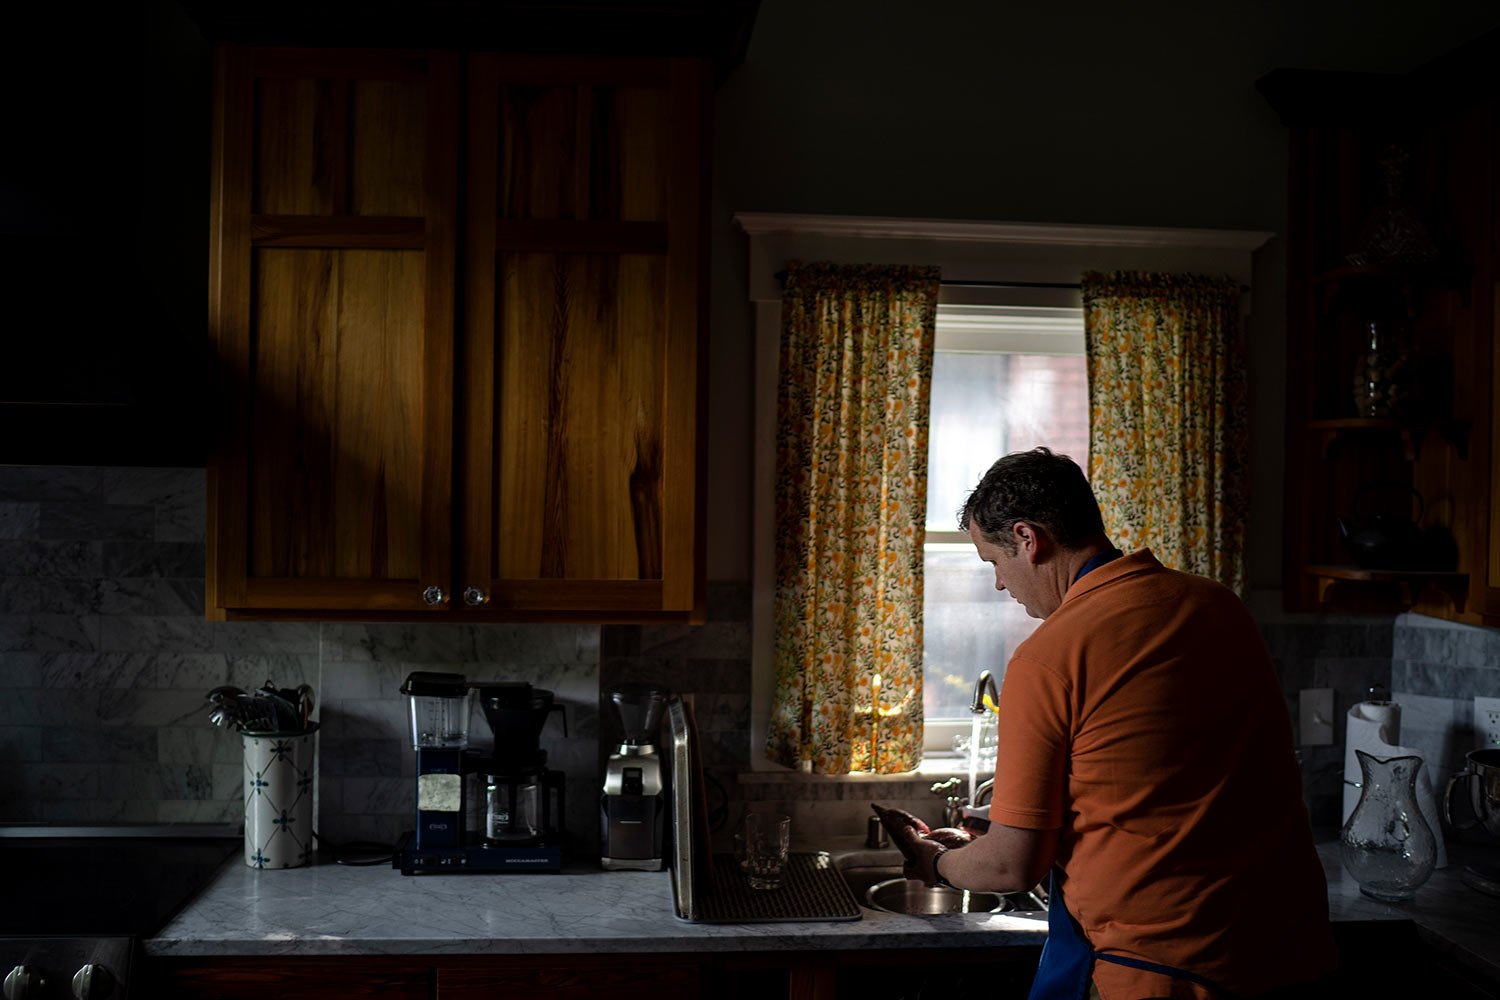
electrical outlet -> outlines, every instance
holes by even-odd
[[[1474,702],[1474,725],[1476,737],[1482,747],[1500,747],[1500,698],[1488,697],[1475,697]]]
[[[1299,692],[1299,714],[1300,746],[1332,745],[1333,741],[1333,690],[1328,688],[1318,689],[1304,689]]]

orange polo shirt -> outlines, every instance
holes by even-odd
[[[999,704],[997,765],[990,819],[1013,827],[1060,830],[1056,864],[1065,874],[1066,905],[1095,949],[1186,969],[1242,997],[1322,976],[1337,964],[1328,918],[1326,886],[1303,802],[1289,714],[1262,638],[1242,602],[1232,591],[1206,578],[1166,569],[1145,549],[1097,568],[1072,584],[1059,608],[1016,650],[1005,672]],[[1212,996],[1191,983],[1106,962],[1095,962],[1094,979],[1104,1000]]]

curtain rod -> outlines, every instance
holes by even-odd
[[[983,281],[979,280],[939,280],[940,287],[1007,288],[1032,288],[1081,290],[1082,285],[1078,282]],[[788,272],[783,270],[775,273],[774,278],[783,286]],[[1251,286],[1243,284],[1238,289],[1243,293],[1251,292]]]

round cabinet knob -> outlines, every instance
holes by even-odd
[[[103,1000],[112,994],[115,984],[115,979],[106,966],[91,963],[80,967],[74,975],[72,981],[72,993],[76,1000]]]
[[[487,592],[480,588],[471,586],[465,589],[463,593],[463,600],[468,606],[475,607],[483,606],[489,602],[489,596]]]
[[[446,592],[441,587],[433,585],[426,588],[422,591],[422,599],[425,604],[434,607],[443,605],[447,602],[448,596]]]
[[[3,980],[3,993],[6,1000],[35,1000],[44,996],[48,985],[47,978],[39,968],[23,965],[19,965],[12,968]]]

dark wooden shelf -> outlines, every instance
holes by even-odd
[[[1393,434],[1400,438],[1404,459],[1411,461],[1416,458],[1419,448],[1419,440],[1412,427],[1401,423],[1393,418],[1328,418],[1307,420],[1304,424],[1305,428],[1318,437],[1322,454],[1326,457],[1335,442],[1346,435],[1373,433]]]
[[[1325,431],[1390,431],[1403,429],[1395,418],[1369,418],[1349,417],[1343,418],[1313,419],[1306,422],[1307,429]]]
[[[1309,280],[1316,294],[1320,310],[1326,312],[1341,295],[1347,294],[1364,300],[1398,289],[1409,319],[1420,313],[1426,293],[1439,289],[1447,289],[1458,293],[1467,308],[1470,296],[1469,275],[1457,262],[1440,258],[1434,260],[1401,264],[1341,265],[1312,274]]]
[[[1346,436],[1364,434],[1393,434],[1400,440],[1404,459],[1414,462],[1420,455],[1422,441],[1429,427],[1434,427],[1441,438],[1455,449],[1457,456],[1462,459],[1468,458],[1468,447],[1472,421],[1465,419],[1449,419],[1418,423],[1412,423],[1390,418],[1318,418],[1305,421],[1303,427],[1318,438],[1322,454],[1326,457],[1335,442]]]
[[[1395,586],[1400,590],[1400,602],[1408,607],[1416,603],[1423,589],[1432,585],[1442,591],[1452,603],[1455,611],[1461,613],[1466,603],[1469,578],[1467,573],[1452,571],[1373,569],[1347,565],[1319,564],[1305,567],[1305,573],[1318,579],[1318,600],[1325,604],[1329,589],[1338,581]]]

